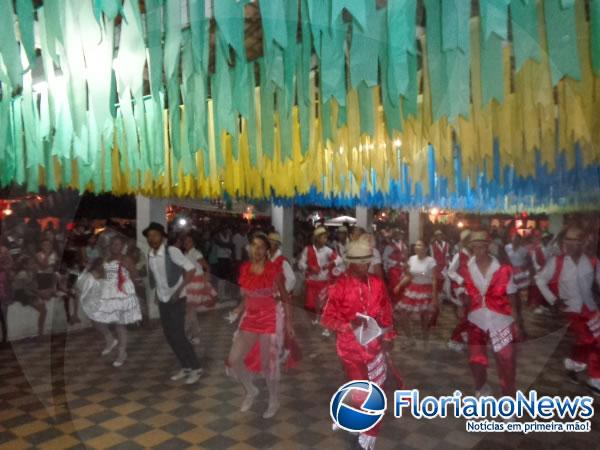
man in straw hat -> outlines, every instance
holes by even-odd
[[[365,240],[357,240],[348,244],[346,259],[347,271],[329,287],[328,300],[321,319],[322,325],[337,333],[337,352],[349,380],[369,380],[383,387],[389,369],[394,373],[388,353],[392,347],[394,337],[392,308],[385,284],[381,279],[368,273],[369,267],[373,257],[372,247]],[[373,449],[381,423],[359,435],[359,445],[364,449]],[[352,396],[353,405],[363,405],[366,394],[356,392]],[[367,329],[371,329],[369,339],[363,338]],[[395,380],[400,384],[402,380]]]
[[[466,314],[466,304],[468,301],[465,297],[464,279],[460,274],[464,272],[471,257],[471,253],[468,246],[471,233],[470,230],[464,229],[460,235],[459,250],[454,256],[448,268],[447,276],[450,281],[450,286],[449,299],[457,306],[456,315],[459,321],[452,333],[447,345],[451,350],[462,351],[466,348],[467,338],[468,322]]]
[[[517,289],[512,278],[512,267],[501,263],[489,252],[490,238],[486,231],[477,231],[470,234],[470,247],[473,255],[462,273],[465,291],[470,301],[467,309],[469,361],[475,384],[476,395],[481,395],[489,391],[487,384],[487,369],[488,363],[487,346],[490,342],[495,356],[499,379],[503,395],[514,396],[516,389],[516,372],[515,341],[520,339],[520,323],[515,306]]]
[[[593,282],[600,286],[600,271],[597,258],[584,255],[584,245],[586,238],[584,231],[576,226],[567,228],[562,240],[564,250],[562,254],[552,258],[548,262],[535,278],[536,283],[548,303],[559,306],[566,315],[569,321],[569,329],[575,339],[570,355],[564,361],[564,365],[571,380],[578,382],[577,373],[587,370],[588,379],[586,385],[596,395],[600,394],[600,314],[593,295]]]
[[[314,231],[313,236],[313,243],[305,248],[301,254],[298,266],[304,272],[305,278],[305,309],[316,312],[317,316],[313,322],[315,325],[319,323],[319,318],[326,299],[326,290],[333,278],[339,276],[344,270],[342,258],[333,250],[326,245],[328,240],[328,233],[326,228],[322,226],[318,226]],[[322,335],[329,336],[329,331],[325,328]]]

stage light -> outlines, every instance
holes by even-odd
[[[461,221],[460,220],[457,224],[457,227],[460,228],[464,228],[464,223]]]

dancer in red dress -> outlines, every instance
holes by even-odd
[[[489,389],[486,384],[488,363],[487,344],[491,343],[496,360],[499,379],[503,395],[514,396],[516,388],[516,363],[514,342],[519,340],[521,333],[515,307],[517,289],[512,279],[512,269],[510,265],[501,264],[489,252],[490,238],[485,230],[471,233],[470,244],[473,256],[462,273],[465,289],[470,301],[467,313],[469,323],[468,336],[469,361],[475,384],[476,395],[488,394]]]
[[[575,340],[570,355],[563,361],[570,379],[577,382],[577,373],[587,370],[588,377],[587,386],[596,395],[600,394],[600,313],[596,304],[592,288],[594,283],[600,286],[600,271],[597,258],[588,256],[584,254],[585,233],[577,227],[569,227],[563,238],[564,253],[549,260],[545,267],[536,277],[537,285],[547,301],[552,305],[558,304],[567,317],[569,324],[569,329]]]
[[[403,279],[407,261],[409,256],[409,249],[404,240],[404,231],[400,229],[395,229],[392,234],[391,242],[384,248],[383,255],[383,266],[385,271],[390,292],[392,292],[394,287],[398,285]],[[399,301],[401,293],[397,295],[392,294],[392,301],[394,304]]]
[[[313,244],[308,246],[304,249],[297,266],[305,273],[305,309],[316,312],[317,316],[313,322],[315,325],[319,323],[319,318],[326,299],[326,289],[331,282],[344,271],[343,261],[337,253],[326,245],[328,240],[326,227],[318,226],[313,233]],[[322,333],[327,337],[330,333],[325,329]]]
[[[290,300],[285,287],[281,267],[271,262],[268,255],[269,241],[264,234],[255,234],[251,241],[251,261],[244,263],[240,270],[239,283],[243,296],[243,314],[230,351],[227,365],[244,387],[246,394],[241,407],[242,412],[249,411],[259,391],[252,381],[252,376],[246,365],[246,357],[256,343],[260,343],[260,354],[262,373],[265,377],[269,395],[268,408],[262,418],[272,418],[280,407],[279,397],[280,359],[285,335],[295,335],[291,325]]]
[[[458,324],[453,331],[447,345],[450,349],[461,352],[466,348],[467,340],[468,322],[466,312],[466,306],[468,302],[464,287],[464,281],[460,273],[464,273],[471,257],[471,253],[468,247],[470,234],[470,230],[463,230],[460,235],[459,250],[454,256],[448,268],[447,275],[450,282],[450,291],[448,294],[450,299],[456,306],[456,316],[458,320]]]
[[[360,240],[349,243],[347,250],[347,271],[330,286],[328,293],[328,301],[324,309],[321,324],[337,333],[337,352],[349,380],[359,379],[363,380],[367,379],[381,386],[386,381],[389,359],[387,353],[392,349],[394,334],[391,302],[385,284],[381,279],[368,273],[369,266],[373,256],[372,249],[366,242]],[[359,343],[356,332],[360,327],[373,320],[380,329],[380,335],[369,342]],[[364,449],[373,449],[381,423],[372,429],[359,435],[359,444]],[[365,399],[364,395],[357,394],[352,397],[354,405],[362,405]]]

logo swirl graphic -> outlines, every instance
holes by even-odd
[[[351,432],[364,432],[371,429],[380,422],[387,408],[387,399],[382,389],[376,384],[367,380],[356,380],[347,383],[340,387],[337,392],[333,395],[330,404],[330,414],[333,421],[338,427]],[[354,396],[363,399],[362,404],[358,405],[352,401]]]

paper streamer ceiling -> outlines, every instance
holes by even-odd
[[[556,210],[593,208],[600,196],[600,0],[479,0],[476,17],[470,0],[423,0],[425,21],[418,25],[417,0],[263,0],[251,6],[247,0],[164,0],[43,0],[0,1],[0,185],[21,184],[34,193],[40,186],[165,197],[272,199],[279,203],[407,207],[428,205],[473,211]],[[258,7],[262,26],[262,57],[248,60],[244,25],[249,8]]]

